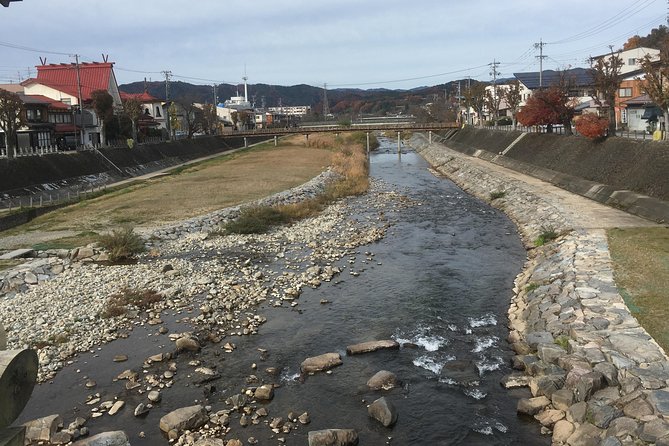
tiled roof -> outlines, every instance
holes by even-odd
[[[78,96],[76,64],[71,63],[69,64],[53,64],[37,66],[37,78],[26,81],[25,84],[36,82],[50,87],[74,97]],[[108,91],[113,67],[113,63],[102,63],[95,62],[91,63],[79,63],[79,73],[81,88],[82,100],[87,101],[91,99],[91,92],[98,90],[103,90]]]
[[[162,102],[162,100],[154,97],[147,92],[139,93],[131,93],[119,92],[122,100],[132,99],[136,99],[142,103],[153,103]]]
[[[21,100],[26,104],[43,104],[47,105],[52,109],[61,109],[66,110],[70,108],[68,105],[60,101],[52,99],[42,95],[27,95],[19,94]]]
[[[0,89],[1,89],[14,93],[23,93],[24,89],[23,85],[19,84],[0,84]]]

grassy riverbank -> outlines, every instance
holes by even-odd
[[[658,227],[656,228],[644,228],[610,229],[608,233],[610,251],[614,266],[616,283],[631,312],[662,347],[665,351],[669,353],[669,307],[667,303],[669,299],[669,228]]]
[[[62,234],[58,239],[40,243],[43,249],[52,245],[60,247],[72,247],[81,245],[79,234],[85,234],[87,239],[93,233],[106,231],[122,225],[151,226],[185,219],[260,198],[297,186],[316,176],[330,165],[333,155],[334,137],[312,135],[307,148],[303,136],[283,139],[277,147],[270,143],[186,167],[176,169],[163,176],[132,184],[94,199],[85,201],[50,213],[36,219],[27,224],[1,234],[3,238],[16,239],[15,246],[6,243],[4,248],[34,246],[35,242],[30,241],[31,234],[40,235],[40,242],[46,232],[69,231],[67,243],[62,243]]]

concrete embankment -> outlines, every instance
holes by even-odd
[[[669,362],[664,352],[631,315],[615,284],[605,231],[607,227],[646,226],[652,223],[564,191],[536,179],[452,150],[441,144],[429,144],[423,135],[415,135],[411,142],[426,160],[465,190],[501,209],[515,221],[529,250],[529,257],[523,271],[516,279],[515,295],[509,308],[510,342],[517,355],[514,359],[514,367],[523,372],[506,378],[503,383],[506,387],[529,387],[533,397],[519,400],[518,414],[534,416],[557,445],[629,445],[646,444],[669,445],[669,370]],[[532,241],[549,229],[561,234],[559,239],[535,249]]]
[[[508,168],[529,175],[591,199],[658,222],[669,222],[669,145],[663,142],[640,141],[623,138],[610,138],[601,142],[595,142],[582,137],[544,134],[530,134],[518,132],[506,132],[468,127],[444,135],[449,148]]]

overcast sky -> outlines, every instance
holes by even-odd
[[[292,85],[303,83],[328,87],[405,88],[438,84],[469,76],[481,80],[490,80],[490,63],[497,60],[501,77],[510,77],[513,72],[538,71],[538,50],[532,45],[544,39],[544,69],[584,66],[588,56],[606,53],[610,44],[618,48],[633,34],[646,35],[652,28],[666,23],[667,5],[664,0],[471,0],[464,1],[434,0],[244,0],[24,0],[0,8],[0,83],[17,82],[34,75],[41,55],[50,63],[74,62],[68,54],[80,54],[83,61],[100,61],[104,53],[114,62],[119,84],[143,79],[162,80],[161,71],[171,70],[174,79],[199,84],[240,83],[246,66],[249,83]]]

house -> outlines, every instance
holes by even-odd
[[[591,99],[594,92],[594,81],[591,68],[575,68],[563,71],[545,70],[542,72],[534,72],[514,73],[514,77],[520,81],[525,91],[529,91],[526,97],[522,97],[525,102],[532,92],[541,88],[547,88],[559,85],[565,81],[568,85],[570,90],[568,95],[571,99],[580,104]]]
[[[167,128],[168,114],[166,110],[164,101],[154,97],[146,92],[136,94],[120,92],[121,100],[125,101],[129,99],[136,99],[142,106],[142,115],[139,120],[138,125],[138,132],[146,134],[150,133],[149,129],[155,129],[167,132]]]
[[[113,71],[113,63],[109,62],[75,63],[52,64],[36,66],[37,70],[37,77],[26,80],[22,84],[26,95],[39,95],[59,101],[73,107],[75,111],[75,117],[74,124],[79,135],[78,143],[84,145],[96,145],[102,143],[102,124],[92,107],[91,92],[98,90],[105,90],[111,95],[116,109],[121,109],[122,103],[115,75]],[[57,137],[64,137],[67,135],[61,135],[57,133]]]
[[[636,97],[623,101],[621,105],[625,111],[627,130],[638,132],[652,132],[657,129],[657,124],[663,117],[662,110],[652,101],[648,95],[643,94]]]
[[[630,127],[628,112],[628,101],[638,98],[644,95],[642,88],[642,81],[644,73],[640,66],[639,62],[648,56],[653,61],[659,60],[660,50],[644,47],[639,47],[611,54],[607,54],[593,57],[593,60],[602,59],[610,59],[615,56],[619,57],[622,63],[620,69],[620,74],[621,82],[615,100],[615,109],[616,121],[619,127],[625,126],[630,130],[636,130],[639,125],[637,118],[633,118],[634,123]],[[644,122],[643,126],[645,130],[646,125]],[[635,114],[639,110],[634,110]]]

